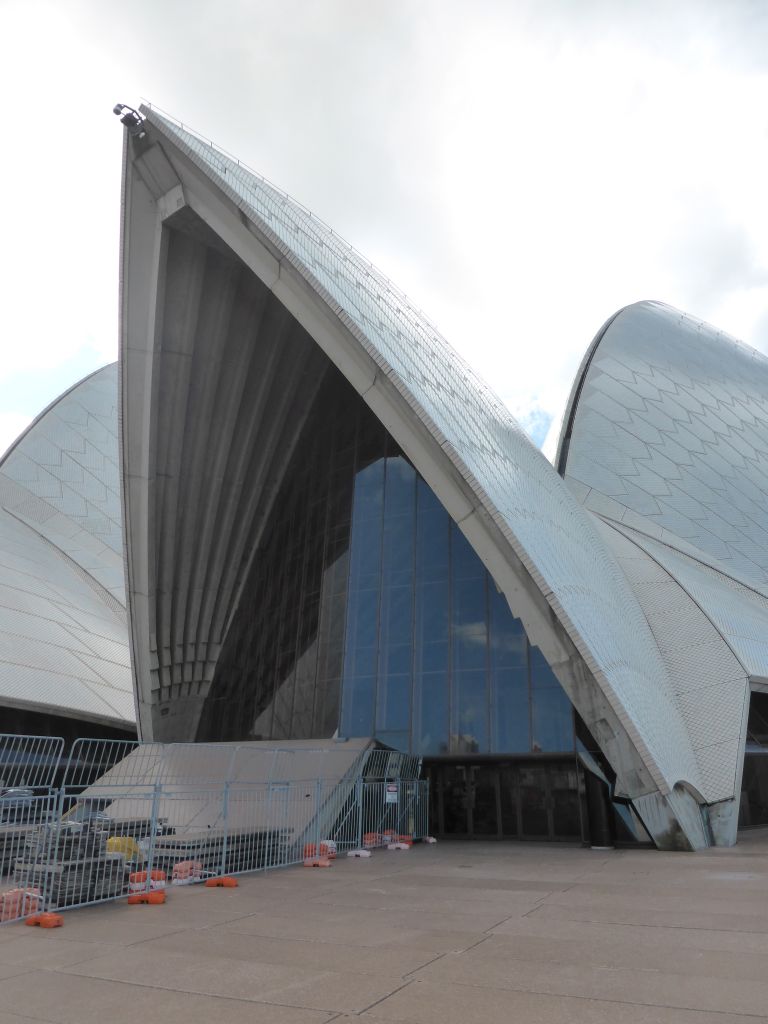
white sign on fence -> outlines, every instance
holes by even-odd
[[[386,786],[385,799],[385,804],[398,804],[398,786],[395,784],[389,784]]]

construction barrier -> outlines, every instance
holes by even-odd
[[[341,778],[280,781],[278,772],[289,773],[291,752],[272,752],[271,779],[265,782],[230,781],[203,785],[184,777],[185,745],[138,744],[130,741],[80,740],[64,759],[61,744],[39,737],[12,737],[4,756],[0,745],[0,763],[12,767],[18,787],[4,804],[0,793],[0,923],[123,897],[136,898],[169,891],[173,885],[214,882],[228,876],[289,865],[330,866],[338,854],[412,842],[428,837],[428,782],[395,774],[419,771],[419,760],[390,751],[370,750]],[[237,745],[208,745],[212,764]],[[374,772],[388,772],[384,778],[372,777]]]

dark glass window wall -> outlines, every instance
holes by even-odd
[[[424,755],[564,752],[574,750],[572,705],[538,649],[531,646],[522,627],[470,545],[387,432],[339,373],[330,367],[284,477],[224,646],[198,731],[198,739],[308,738],[333,736],[374,736],[392,747]]]
[[[524,630],[474,551],[425,483],[390,440],[388,452],[357,473],[354,483],[347,624],[342,689],[341,735],[374,736],[389,745],[423,755],[561,752],[574,750],[572,710],[569,701],[540,651],[529,644]]]

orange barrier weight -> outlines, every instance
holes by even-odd
[[[304,859],[304,867],[316,867],[327,868],[331,867],[331,860],[327,857],[308,857]]]
[[[39,926],[43,928],[53,928],[63,926],[63,917],[59,914],[50,912],[46,912],[33,915],[26,920],[25,924],[29,926]]]
[[[166,903],[166,895],[164,891],[160,890],[151,891],[131,894],[127,898],[128,905],[138,905],[142,904],[155,905],[160,905]]]
[[[203,864],[200,862],[188,860],[178,862],[173,865],[172,876],[172,885],[188,884],[200,881],[202,877],[203,869]]]
[[[218,887],[231,888],[238,887],[239,883],[235,878],[224,876],[225,877],[212,878],[205,880],[205,887],[213,888]]]
[[[375,832],[368,832],[363,835],[363,848],[370,848],[378,846],[382,844],[382,838],[380,834]]]
[[[413,845],[413,837],[410,835],[400,835],[396,837],[396,841],[402,844]]]
[[[330,859],[336,859],[337,855],[337,847],[335,842],[330,840],[322,840],[319,845],[312,843],[305,844],[303,854],[305,860],[314,857],[322,857]]]
[[[142,870],[129,874],[129,892],[137,892],[149,889],[154,890],[164,889],[166,885],[166,875],[165,871],[155,870],[149,872]]]
[[[0,922],[11,921],[37,912],[40,900],[40,891],[36,888],[18,888],[8,890],[0,894]]]

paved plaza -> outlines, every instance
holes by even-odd
[[[174,888],[165,907],[128,907],[124,901],[65,913],[64,928],[48,931],[15,925],[0,928],[0,1024],[20,1024],[32,1020],[71,1024],[127,1022],[182,1024],[323,1024],[330,1021],[366,1024],[473,1024],[481,1022],[639,1024],[724,1024],[768,1019],[768,834],[754,834],[733,850],[713,849],[695,854],[666,854],[649,850],[601,852],[555,845],[452,843],[415,847],[409,852],[379,851],[369,860],[339,860],[330,870],[293,868],[241,878],[239,889]]]

